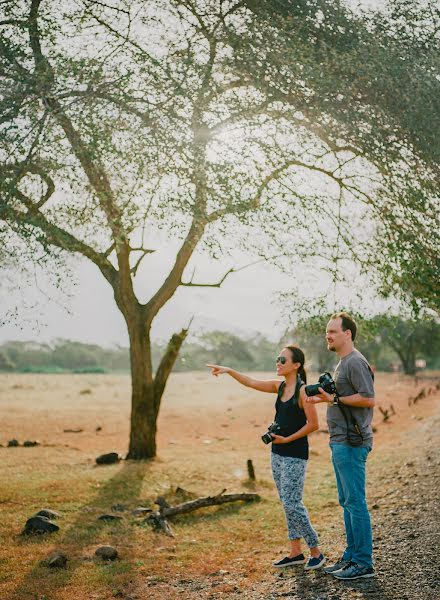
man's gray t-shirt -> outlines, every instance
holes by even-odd
[[[340,360],[334,372],[334,378],[338,395],[342,397],[350,396],[358,393],[367,398],[375,398],[373,377],[366,359],[359,351],[354,350]],[[347,443],[347,425],[341,410],[338,406],[329,404],[327,410],[327,419],[331,443]],[[373,438],[373,433],[371,424],[373,415],[373,408],[355,407],[344,405],[345,410],[349,409],[361,430],[363,438],[362,446],[372,446]],[[354,433],[353,427],[348,419],[350,430]]]

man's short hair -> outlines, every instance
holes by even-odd
[[[332,315],[331,319],[341,318],[342,324],[342,331],[350,330],[351,332],[352,341],[356,340],[355,339],[357,330],[357,326],[355,321],[352,316],[345,312],[339,312]]]

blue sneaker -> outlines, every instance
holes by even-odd
[[[322,553],[317,557],[310,557],[304,567],[305,570],[311,570],[320,568],[325,562],[326,560],[323,554]]]
[[[301,565],[306,563],[306,559],[302,553],[294,557],[289,557],[287,556],[280,560],[276,561],[272,563],[274,567],[279,568],[280,568],[297,565]]]
[[[351,562],[343,568],[337,571],[335,571],[331,574],[336,578],[342,580],[353,580],[361,578],[369,578],[374,577],[375,573],[373,567],[364,567],[355,563]]]
[[[330,574],[337,571],[342,569],[347,566],[350,562],[351,561],[347,560],[341,558],[335,562],[333,565],[330,565],[326,567],[322,570],[326,573]]]

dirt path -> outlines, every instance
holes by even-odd
[[[229,595],[230,599],[246,598],[270,600],[282,597],[293,600],[440,600],[440,595],[440,415],[416,426],[403,463],[398,456],[394,456],[394,464],[370,477],[370,484],[378,491],[372,511],[376,578],[349,583],[337,581],[332,577],[319,572],[311,574],[297,568],[295,573],[288,570],[274,576],[272,580],[256,585],[252,590],[240,595]]]

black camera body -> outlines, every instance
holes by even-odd
[[[318,388],[322,388],[326,392],[330,394],[337,394],[336,385],[330,373],[326,372],[321,374],[317,384],[305,385],[305,392],[308,397],[314,396],[320,393]]]
[[[267,444],[271,443],[273,440],[272,434],[281,435],[283,435],[283,430],[281,426],[276,422],[273,422],[268,428],[267,433],[263,434],[261,438],[264,443]]]

